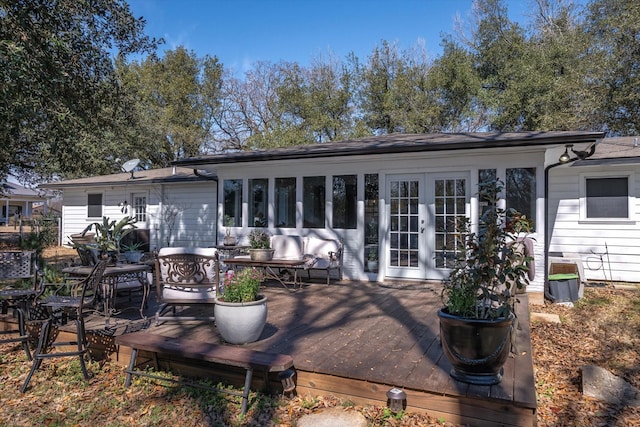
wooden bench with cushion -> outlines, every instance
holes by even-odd
[[[312,270],[321,270],[326,272],[327,285],[330,283],[330,274],[331,270],[337,270],[337,280],[342,280],[342,243],[336,239],[324,239],[317,237],[303,237],[296,235],[275,235],[271,237],[271,248],[274,249],[274,258],[293,259],[302,259],[306,262],[297,268],[306,270],[310,279]]]
[[[243,391],[239,393],[229,390],[222,390],[211,387],[205,387],[233,395],[242,397],[242,414],[246,413],[251,382],[254,369],[264,372],[266,385],[268,385],[268,372],[281,372],[293,367],[293,358],[289,355],[262,352],[249,349],[197,341],[180,337],[176,338],[153,334],[147,331],[139,331],[115,337],[115,344],[132,348],[131,358],[126,373],[126,387],[130,387],[132,375],[136,375],[167,380],[167,378],[152,374],[146,371],[136,370],[136,361],[139,350],[150,352],[154,355],[155,368],[159,369],[157,354],[164,354],[187,359],[209,362],[216,364],[244,368],[246,372]],[[204,387],[194,382],[186,382],[189,384]]]

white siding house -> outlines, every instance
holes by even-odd
[[[61,227],[62,243],[68,245],[70,235],[82,232],[87,226],[96,221],[101,222],[103,215],[117,221],[126,216],[134,216],[139,220],[136,224],[143,239],[148,240],[149,250],[166,246],[210,246],[216,244],[216,204],[217,182],[209,178],[196,176],[192,169],[176,168],[135,171],[133,177],[128,173],[124,173],[71,180],[43,185],[41,187],[63,190],[63,201]]]
[[[227,229],[242,242],[253,228],[265,229],[271,233],[340,239],[343,243],[344,278],[349,280],[442,279],[448,275],[452,253],[450,221],[461,215],[470,217],[475,227],[483,205],[476,195],[479,180],[492,173],[506,183],[502,206],[517,208],[534,221],[534,248],[536,276],[527,291],[543,292],[549,260],[577,261],[586,280],[640,281],[640,203],[640,148],[634,138],[602,139],[603,133],[577,132],[531,132],[503,134],[480,133],[468,134],[382,135],[351,141],[259,151],[230,153],[177,160],[175,168],[135,172],[135,180],[126,173],[60,182],[45,187],[64,190],[62,221],[64,240],[104,215],[114,219],[144,213],[140,225],[148,230],[150,249],[168,246],[213,246],[221,242]],[[367,262],[370,257],[378,260],[377,267]],[[566,150],[568,158],[558,161]]]
[[[554,225],[550,240],[549,253],[551,257],[561,257],[578,260],[582,263],[585,279],[596,281],[606,280],[640,282],[640,154],[639,138],[606,138],[597,144],[594,155],[584,160],[579,160],[565,166],[553,169],[550,175],[549,207],[550,219]]]
[[[543,292],[545,280],[545,171],[556,163],[568,143],[578,150],[589,149],[602,137],[601,133],[571,132],[533,132],[505,134],[482,133],[470,134],[396,134],[372,137],[351,141],[259,151],[231,153],[178,160],[176,164],[205,171],[218,177],[218,240],[222,239],[227,228],[242,241],[253,227],[263,228],[274,234],[286,234],[340,239],[344,245],[343,262],[345,279],[383,281],[393,279],[438,280],[447,277],[455,251],[450,223],[458,216],[469,216],[475,228],[482,205],[476,195],[480,177],[493,174],[507,183],[502,205],[523,211],[535,223],[535,266],[538,273],[528,291]],[[378,269],[370,269],[366,261],[371,251],[379,255]]]

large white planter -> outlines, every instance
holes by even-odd
[[[256,341],[261,335],[266,323],[267,313],[267,296],[259,295],[259,300],[250,302],[240,303],[233,303],[222,301],[216,298],[214,309],[214,313],[216,326],[222,337],[225,341],[231,344],[244,344]]]

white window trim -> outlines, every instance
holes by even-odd
[[[580,178],[579,219],[580,223],[616,223],[620,224],[629,223],[635,223],[637,220],[634,207],[635,203],[635,174],[631,171],[619,171],[615,173],[607,172],[593,172],[580,174]],[[628,210],[626,218],[587,218],[587,204],[586,183],[587,179],[598,179],[600,178],[627,178],[628,188],[627,187],[628,201]]]
[[[86,220],[88,221],[92,221],[92,222],[98,219],[102,220],[102,219],[105,215],[105,193],[101,191],[89,191],[85,194],[86,200]],[[100,193],[101,197],[101,211],[102,215],[97,217],[93,216],[89,216],[89,195],[95,195]]]

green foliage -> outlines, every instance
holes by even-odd
[[[507,317],[513,312],[516,301],[515,292],[528,284],[527,263],[530,259],[511,245],[516,239],[528,237],[530,226],[527,219],[514,211],[508,212],[498,207],[499,195],[503,188],[501,180],[491,179],[479,184],[479,198],[489,203],[481,218],[477,233],[470,232],[470,220],[464,216],[456,226],[459,247],[465,248],[457,258],[448,279],[444,281],[443,298],[447,312],[453,315],[469,318],[485,319]]]
[[[258,229],[254,229],[248,234],[249,243],[252,249],[269,249],[271,244],[271,239],[269,234],[265,231]]]
[[[155,50],[156,42],[143,35],[144,19],[134,19],[125,0],[47,2],[27,0],[0,0],[0,79],[3,95],[0,104],[0,138],[3,142],[3,151],[0,157],[0,180],[10,171],[26,180],[37,174],[45,176],[58,175],[74,176],[113,170],[112,148],[117,148],[117,140],[113,134],[119,132],[117,122],[123,115],[121,92],[114,74],[112,54],[127,54]]]
[[[118,221],[112,220],[108,217],[103,217],[102,222],[95,222],[86,227],[81,234],[84,235],[93,228],[95,228],[96,237],[95,238],[97,246],[104,252],[111,251],[119,251],[121,239],[135,229],[136,218],[127,216]]]
[[[258,298],[259,287],[265,276],[260,271],[255,268],[245,268],[237,272],[233,270],[227,271],[223,277],[223,288],[221,300],[227,302],[235,303],[256,301]]]

